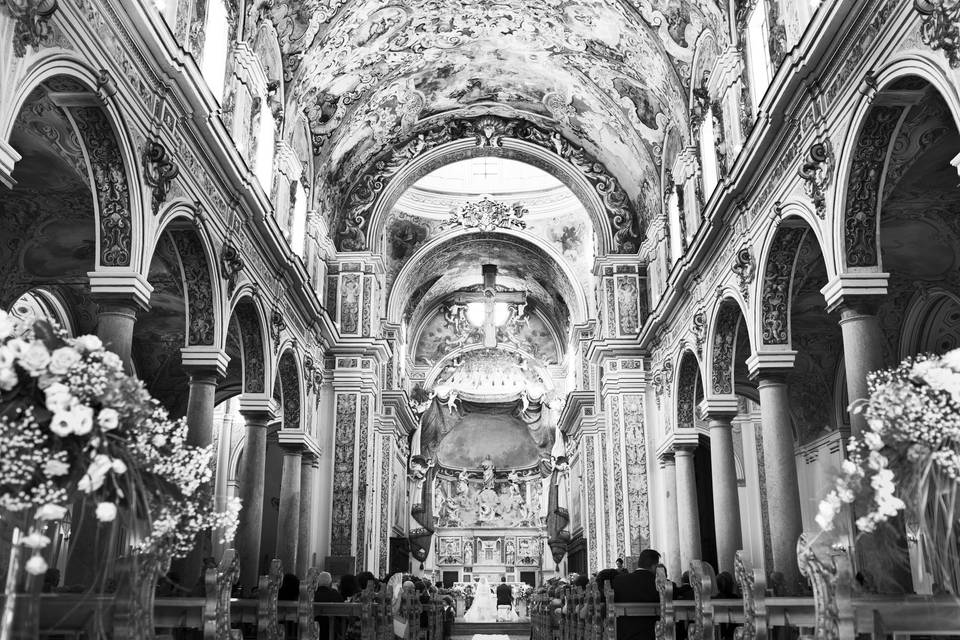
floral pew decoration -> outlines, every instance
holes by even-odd
[[[834,530],[838,515],[849,505],[854,507],[856,528],[862,535],[876,532],[901,512],[905,512],[910,537],[919,543],[923,557],[923,570],[930,573],[942,590],[960,594],[960,462],[960,348],[941,356],[923,355],[908,359],[893,369],[874,372],[868,376],[869,397],[852,402],[851,412],[865,416],[867,427],[859,436],[851,437],[847,449],[848,454],[833,488],[820,503],[816,520],[823,533]]]
[[[190,554],[200,534],[217,531],[225,543],[234,538],[240,501],[231,499],[223,512],[215,509],[211,481],[212,448],[186,445],[187,427],[183,420],[172,421],[163,407],[152,398],[140,381],[124,372],[122,361],[94,336],[69,337],[61,329],[43,320],[28,325],[0,310],[0,507],[10,512],[22,531],[21,544],[29,554],[23,569],[32,576],[43,575],[49,567],[44,551],[51,541],[47,533],[73,510],[73,523],[84,522],[83,512],[90,509],[111,540],[108,550],[113,550],[121,523],[130,533],[136,556],[162,558],[161,563]],[[108,578],[104,568],[97,577],[101,590]],[[86,533],[74,526],[74,539]],[[109,566],[105,558],[97,558],[99,567]]]

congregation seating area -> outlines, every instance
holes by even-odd
[[[845,638],[901,638],[939,636],[960,637],[960,599],[953,595],[921,596],[858,594],[850,561],[844,552],[832,552],[828,547],[814,551],[800,547],[798,559],[802,573],[810,583],[810,593],[805,595],[775,595],[768,589],[767,580],[746,558],[742,550],[736,554],[736,583],[741,597],[718,599],[716,574],[708,563],[694,560],[689,568],[693,599],[674,599],[674,586],[662,568],[658,570],[657,583],[660,602],[618,603],[608,581],[602,593],[595,579],[585,588],[559,583],[539,589],[532,595],[531,610],[532,640],[616,640],[618,619],[636,616],[657,617],[656,640],[748,638],[761,639],[778,637]]]
[[[355,640],[442,640],[442,604],[437,600],[423,603],[415,592],[401,592],[396,604],[386,585],[372,583],[351,602],[313,602],[320,570],[312,567],[300,584],[298,600],[279,600],[278,595],[284,574],[280,560],[273,560],[269,573],[260,577],[256,598],[233,598],[239,569],[235,552],[229,549],[218,566],[206,569],[204,597],[155,597],[154,592],[160,574],[149,558],[140,560],[135,567],[130,563],[122,563],[119,569],[117,587],[113,594],[39,593],[39,584],[26,583],[8,604],[20,612],[39,611],[39,615],[14,615],[15,620],[30,620],[37,628],[15,628],[13,638],[96,638],[177,640],[183,638],[210,640],[239,640],[243,638],[286,640],[350,639]]]
[[[717,598],[717,577],[708,562],[692,561],[689,572],[693,599],[674,599],[674,585],[660,568],[656,579],[660,602],[618,603],[608,581],[602,593],[596,579],[583,588],[560,581],[540,587],[530,597],[531,640],[618,640],[618,619],[636,616],[657,617],[656,639],[675,639],[807,637],[822,638],[960,636],[960,599],[950,594],[935,596],[888,596],[859,593],[847,553],[823,547],[813,550],[800,545],[798,563],[811,588],[808,595],[781,595],[772,593],[763,574],[750,564],[742,550],[736,554],[737,598]],[[266,639],[445,640],[440,596],[423,603],[416,592],[400,591],[397,603],[387,585],[370,585],[351,603],[314,603],[320,570],[311,568],[301,581],[298,601],[277,599],[284,572],[279,560],[273,560],[269,573],[260,577],[256,599],[233,598],[239,572],[235,553],[228,549],[219,565],[205,571],[205,597],[154,597],[160,566],[146,558],[120,564],[116,591],[111,594],[41,594],[37,584],[27,582],[7,605],[22,611],[38,606],[39,616],[18,616],[39,621],[37,629],[18,629],[14,637],[78,638],[202,638],[206,640]]]

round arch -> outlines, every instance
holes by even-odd
[[[750,353],[754,351],[747,308],[739,292],[734,287],[727,287],[722,292],[712,310],[708,327],[705,355],[705,370],[711,374],[709,380],[704,379],[705,395],[710,396],[728,396],[734,393],[735,385],[734,370],[738,341],[745,337],[748,343]],[[741,336],[739,330],[742,319],[747,331],[746,336]]]
[[[230,305],[229,318],[236,318],[239,326],[243,373],[243,394],[265,394],[268,386],[268,373],[273,366],[267,330],[267,316],[257,297],[253,295],[251,286],[248,284],[241,287],[236,293]]]
[[[193,205],[177,198],[161,211],[159,225],[153,237],[150,248],[151,259],[161,235],[169,232],[179,257],[187,297],[188,345],[223,345],[226,339],[225,306],[215,249],[208,232],[202,224],[197,224],[198,219]]]
[[[139,157],[126,126],[116,90],[108,91],[113,81],[92,68],[86,63],[60,51],[42,50],[21,73],[11,99],[5,102],[9,109],[0,115],[0,140],[9,141],[15,121],[30,95],[44,83],[59,78],[75,82],[90,93],[90,105],[71,107],[71,111],[82,110],[83,130],[77,134],[85,150],[94,198],[94,212],[97,222],[96,247],[96,267],[126,267],[144,274],[150,265],[142,259],[147,191],[138,187],[144,182],[140,173]],[[94,186],[95,175],[107,175],[116,181],[100,196]],[[98,172],[89,167],[91,156],[98,158]],[[115,212],[108,222],[103,213],[104,208]],[[72,114],[73,126],[77,129],[76,116]],[[119,172],[115,163],[119,157]]]
[[[495,155],[528,163],[549,173],[568,186],[581,201],[593,221],[598,254],[617,253],[636,253],[644,237],[646,222],[612,174],[597,160],[559,134],[539,127],[525,120],[486,115],[481,117],[454,119],[417,134],[390,154],[379,158],[348,190],[335,225],[336,243],[341,251],[382,250],[384,219],[400,196],[422,176],[444,165],[467,158]],[[428,137],[435,146],[426,150]]]
[[[432,389],[437,379],[449,362],[458,357],[470,352],[483,350],[485,348],[481,345],[466,345],[453,350],[447,354],[439,361],[430,368],[424,379],[424,388],[428,389]],[[520,348],[509,345],[500,345],[496,349],[521,356],[526,360],[532,362],[537,362],[536,358],[528,352]],[[554,388],[552,377],[550,376],[546,366],[543,366],[541,372],[546,391],[552,391]]]
[[[705,393],[702,363],[694,351],[685,345],[678,354],[676,372],[676,384],[673,397],[676,398],[675,425],[677,430],[682,429],[691,429],[695,427],[695,418],[698,386],[701,395]]]
[[[790,322],[791,294],[799,248],[809,233],[815,238],[828,269],[828,279],[832,276],[826,256],[825,248],[817,231],[817,227],[810,224],[811,212],[802,205],[796,204],[783,209],[787,216],[768,229],[760,251],[754,297],[757,302],[753,307],[752,314],[754,327],[752,344],[754,353],[768,347],[790,349],[792,342]]]
[[[463,231],[452,231],[436,236],[417,249],[402,267],[393,283],[388,297],[386,315],[389,323],[401,324],[408,293],[416,286],[414,280],[417,274],[417,266],[427,257],[452,242],[461,240],[466,237],[482,235],[478,229]],[[539,252],[561,272],[570,286],[574,295],[573,304],[568,303],[571,313],[571,323],[576,324],[585,322],[591,312],[586,294],[573,271],[555,248],[544,243],[539,243],[527,234],[514,230],[500,229],[494,234],[482,234],[486,236],[493,235],[501,235],[519,240],[522,244]]]
[[[909,108],[895,104],[884,105],[877,97],[896,83],[911,78],[923,79],[946,102],[956,127],[960,131],[960,93],[941,62],[933,56],[924,52],[911,51],[898,54],[869,76],[870,91],[860,92],[839,151],[834,183],[830,225],[837,245],[829,255],[828,268],[835,273],[847,273],[853,270],[882,271],[879,241],[880,198],[891,148]],[[871,171],[878,171],[877,177],[867,182],[862,178]],[[852,193],[851,186],[854,181],[861,186],[858,193]],[[857,200],[853,207],[848,199]]]
[[[289,343],[282,347],[277,360],[276,376],[275,381],[279,384],[282,402],[282,428],[294,430],[304,428],[302,410],[305,405],[304,386],[301,377],[302,365],[293,344]]]

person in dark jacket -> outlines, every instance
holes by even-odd
[[[501,577],[501,584],[496,588],[497,606],[508,606],[512,607],[513,601],[513,596],[512,587],[506,583],[506,577]]]
[[[339,592],[332,588],[332,577],[330,573],[326,572],[321,572],[318,576],[318,586],[315,592],[314,601],[318,603],[341,603],[345,600]],[[330,627],[330,617],[321,615],[314,617],[319,626],[319,640],[327,640],[332,637]]]
[[[300,582],[297,576],[288,572],[283,577],[282,581],[279,587],[277,596],[278,600],[291,601],[295,601],[299,599],[299,592]]]
[[[618,603],[659,602],[659,594],[657,590],[655,570],[660,561],[660,553],[651,549],[644,549],[638,558],[638,569],[631,573],[617,575],[613,580],[614,600]],[[655,636],[655,627],[658,616],[631,616],[617,618],[617,640],[652,640]]]

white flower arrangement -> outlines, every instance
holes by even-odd
[[[34,552],[24,568],[36,576],[48,570],[41,552],[51,541],[44,533],[48,523],[64,519],[77,499],[92,506],[99,523],[123,522],[143,534],[137,549],[170,557],[182,557],[191,551],[201,531],[221,530],[225,542],[234,538],[240,501],[230,500],[224,512],[215,511],[211,485],[211,449],[186,445],[186,422],[170,420],[165,409],[152,399],[141,382],[123,371],[122,361],[94,336],[70,337],[44,321],[25,327],[0,309],[0,508],[24,514],[26,534],[20,542]]]
[[[958,551],[960,481],[960,348],[939,357],[928,355],[906,360],[894,369],[875,372],[868,377],[869,398],[852,403],[851,411],[866,417],[867,429],[857,437],[852,437],[847,448],[848,456],[832,489],[820,503],[816,521],[822,531],[833,531],[836,519],[846,505],[856,505],[855,527],[862,533],[871,533],[901,512],[924,534],[920,536],[933,570],[940,573],[941,584],[958,586],[960,571]]]

